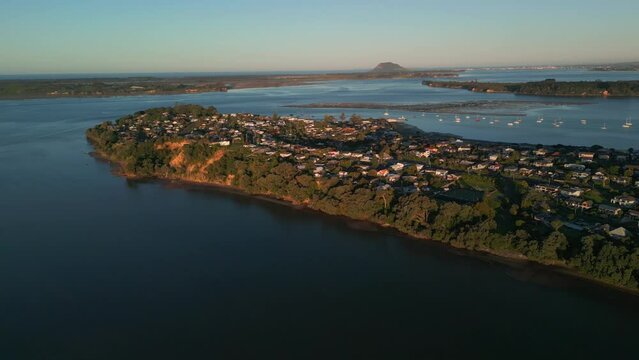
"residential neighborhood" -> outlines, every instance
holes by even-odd
[[[629,238],[637,235],[639,183],[639,152],[628,150],[495,143],[467,140],[443,135],[415,132],[411,126],[382,119],[363,119],[356,116],[338,119],[329,116],[320,121],[289,116],[232,113],[228,114],[213,113],[200,116],[166,110],[160,114],[139,113],[110,125],[120,138],[158,141],[179,138],[195,142],[203,141],[213,147],[241,146],[253,154],[261,154],[294,164],[298,172],[311,174],[317,179],[336,179],[341,182],[356,181],[374,189],[389,189],[406,194],[418,192],[440,199],[466,203],[479,202],[496,187],[487,183],[508,179],[532,213],[530,217],[549,227],[555,220],[574,230],[599,233],[618,237],[620,232],[611,232],[622,227]],[[489,184],[484,186],[473,184],[478,181]]]

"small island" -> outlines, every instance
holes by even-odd
[[[431,87],[441,88],[462,89],[475,92],[490,93],[511,93],[519,95],[551,96],[574,97],[634,97],[639,96],[639,80],[627,81],[557,81],[553,79],[547,79],[543,81],[516,83],[481,82],[473,81],[462,82],[454,81],[438,81],[424,80],[421,84]]]
[[[560,270],[633,291],[639,290],[639,249],[637,236],[639,183],[639,153],[632,149],[624,150],[594,147],[549,146],[464,140],[449,135],[424,133],[406,124],[356,116],[326,117],[320,121],[285,116],[241,113],[221,114],[214,108],[195,105],[178,105],[174,107],[148,109],[89,129],[86,134],[97,155],[116,164],[122,175],[133,178],[150,178],[231,188],[253,195],[270,197],[332,215],[339,215],[388,227],[417,238],[442,242],[455,247],[483,252],[509,258],[546,264]]]

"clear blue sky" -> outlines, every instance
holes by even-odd
[[[528,0],[448,0],[444,1],[412,0],[220,0],[1,0],[0,5],[0,74],[35,73],[278,70],[311,70],[369,68],[382,61],[393,61],[409,67],[587,63],[639,60],[639,0]]]

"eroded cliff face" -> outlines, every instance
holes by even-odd
[[[222,148],[216,151],[203,162],[192,163],[188,163],[186,157],[184,147],[192,142],[186,140],[182,141],[176,141],[166,142],[156,145],[156,149],[163,150],[171,150],[171,156],[168,164],[176,171],[175,175],[169,176],[172,178],[201,183],[218,183],[210,180],[207,173],[209,167],[221,159],[226,154]],[[223,184],[231,186],[234,175],[229,174]]]

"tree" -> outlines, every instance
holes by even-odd
[[[554,220],[551,222],[551,226],[555,232],[559,230],[563,225],[563,222],[559,220]]]
[[[559,259],[566,250],[568,246],[568,241],[564,234],[558,231],[554,231],[547,237],[542,246],[541,252],[542,258],[549,260],[555,260]]]

